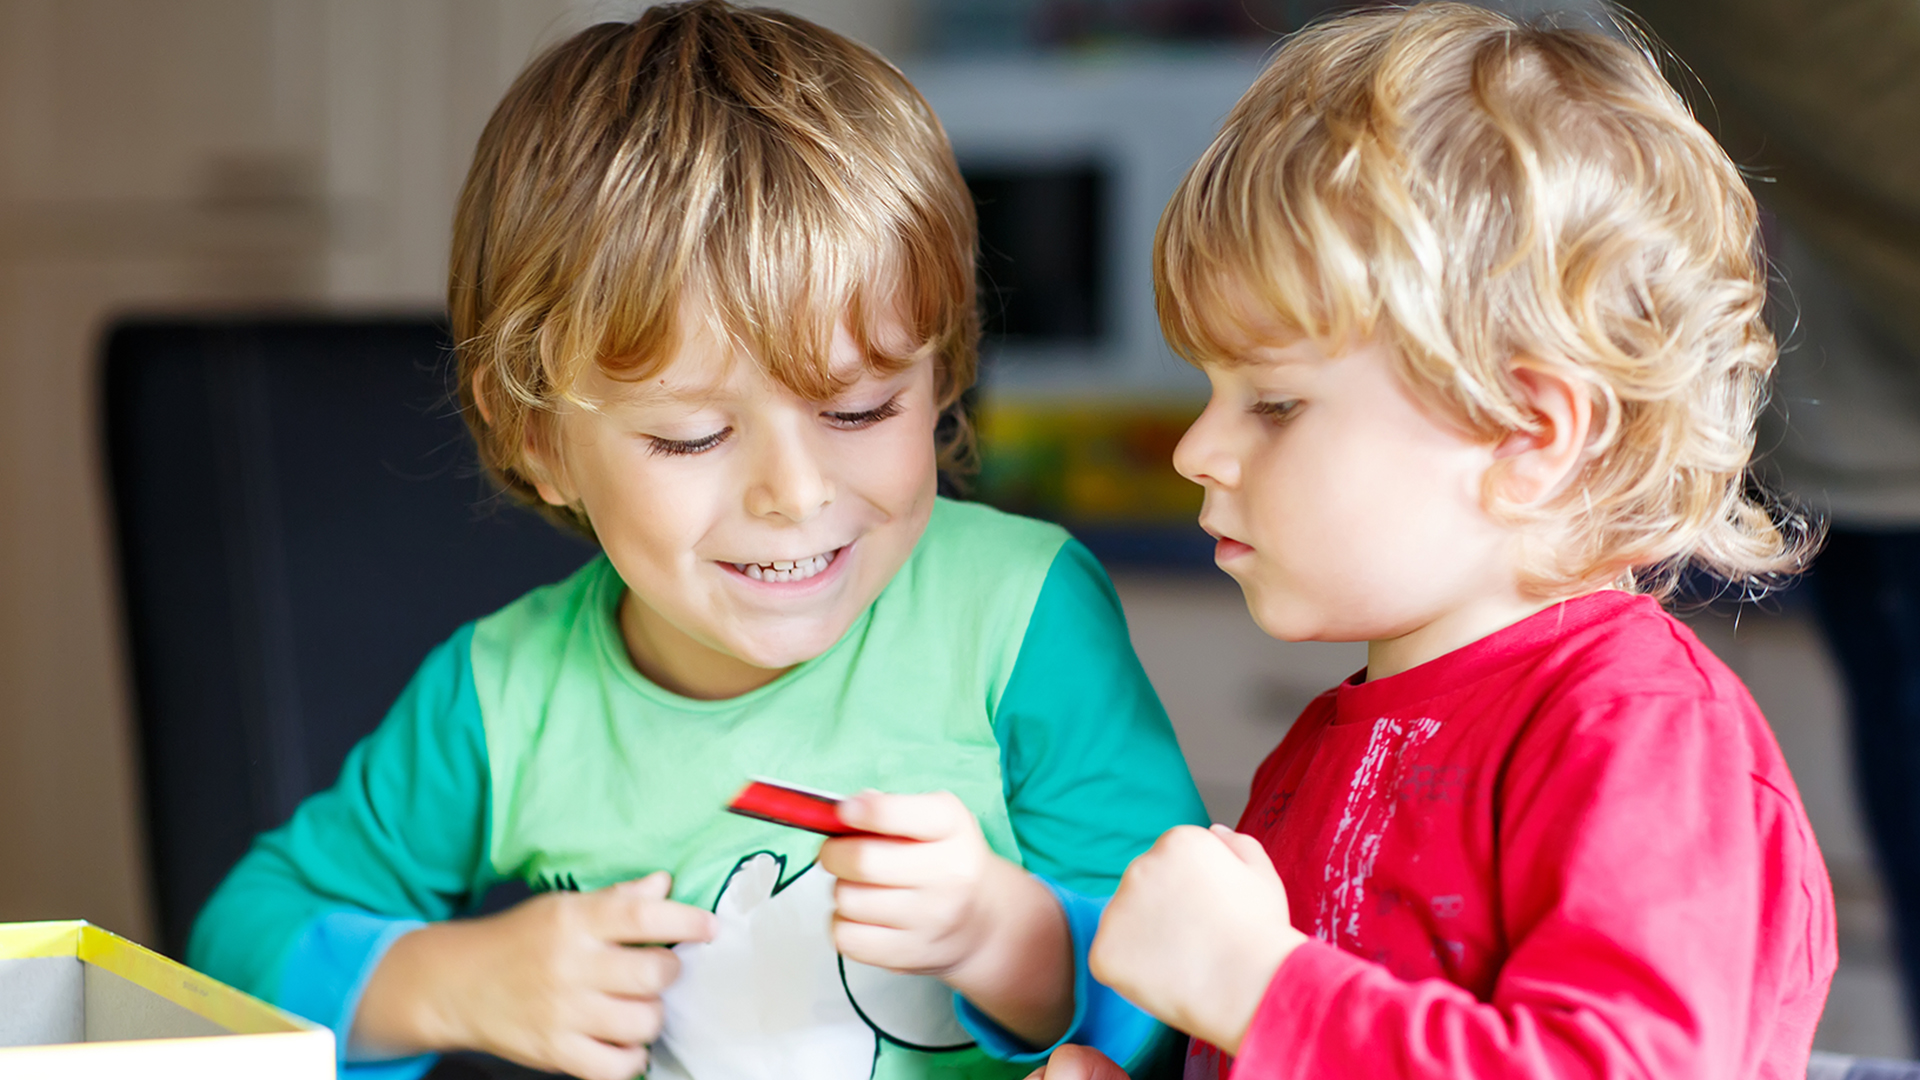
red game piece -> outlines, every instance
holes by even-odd
[[[837,811],[841,796],[771,780],[755,779],[739,792],[726,808],[733,813],[833,837],[867,835],[864,831],[849,827],[840,820]]]

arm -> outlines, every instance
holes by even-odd
[[[1049,970],[1049,977],[1074,990],[1070,1027],[1054,1042],[1012,1039],[981,1010],[963,1001],[961,1019],[989,1052],[1014,1061],[1042,1061],[1052,1047],[1068,1042],[1095,1046],[1130,1069],[1141,1065],[1171,1042],[1169,1033],[1087,974],[1087,956],[1104,904],[1129,862],[1169,828],[1208,820],[1164,710],[1133,650],[1121,606],[1104,571],[1083,545],[1070,540],[1057,555],[1039,595],[1018,658],[995,717],[1012,826],[1028,872],[1044,883],[1063,913],[1071,944],[1071,971]]]
[[[1638,701],[1613,704],[1563,726],[1563,737],[1517,752],[1508,765],[1496,886],[1514,940],[1490,1001],[1440,979],[1403,980],[1377,964],[1289,931],[1285,895],[1257,843],[1201,835],[1139,861],[1116,897],[1094,950],[1094,968],[1156,1013],[1239,1055],[1234,1075],[1247,1078],[1364,1075],[1429,1078],[1682,1076],[1729,1079],[1753,1074],[1775,1018],[1763,995],[1781,993],[1782,966],[1761,961],[1764,948],[1798,948],[1801,963],[1816,968],[1827,918],[1805,886],[1818,852],[1792,801],[1753,779],[1741,748],[1713,745],[1731,731],[1693,701]]]
[[[623,1080],[643,1070],[661,1022],[660,993],[677,974],[677,959],[659,944],[706,938],[713,931],[710,913],[668,901],[664,873],[588,893],[548,893],[487,918],[451,920],[496,881],[488,860],[489,774],[485,737],[469,666],[470,627],[433,652],[378,730],[350,753],[337,786],[305,802],[286,826],[262,837],[217,892],[199,920],[188,952],[194,965],[334,1029],[344,1062],[356,1078],[409,1078],[427,1069],[434,1051],[477,1048],[542,1069]]]
[[[431,652],[377,731],[352,750],[334,787],[305,801],[285,826],[260,837],[211,898],[195,925],[187,954],[190,964],[255,995],[333,1028],[343,1061],[351,1060],[350,1033],[361,994],[374,970],[396,941],[425,922],[445,919],[479,898],[496,881],[486,860],[487,768],[485,741],[468,665],[470,626]],[[394,1065],[392,1076],[415,1075],[430,1063],[423,1058]]]

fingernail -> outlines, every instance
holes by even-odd
[[[1217,835],[1224,837],[1232,836],[1236,831],[1222,824],[1215,823],[1209,826],[1209,830]]]

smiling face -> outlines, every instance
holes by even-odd
[[[1438,656],[1540,606],[1519,593],[1516,570],[1517,535],[1483,509],[1483,483],[1501,450],[1442,420],[1403,386],[1389,347],[1373,343],[1331,356],[1310,340],[1275,338],[1280,344],[1248,344],[1231,365],[1206,364],[1212,400],[1175,450],[1175,467],[1206,490],[1201,523],[1217,540],[1216,562],[1242,586],[1255,621],[1269,634],[1286,640],[1370,641],[1370,675],[1379,677]]]
[[[646,380],[623,383],[591,367],[575,390],[593,408],[567,407],[554,418],[553,450],[539,456],[548,477],[536,486],[548,503],[581,507],[629,592],[621,603],[620,622],[629,653],[639,671],[669,690],[693,697],[722,698],[744,693],[830,648],[894,577],[923,532],[934,504],[937,475],[934,429],[937,418],[933,361],[924,358],[893,375],[876,375],[844,327],[835,334],[828,362],[847,387],[831,401],[807,401],[769,377],[760,365],[713,335],[689,334],[667,364]]]

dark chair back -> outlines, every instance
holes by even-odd
[[[255,835],[283,822],[304,797],[332,783],[349,748],[375,727],[426,652],[460,625],[580,566],[592,549],[494,495],[480,473],[452,395],[450,346],[443,326],[426,319],[210,319],[125,322],[110,332],[103,367],[104,421],[143,779],[147,842],[163,951],[180,956],[196,912]]]

